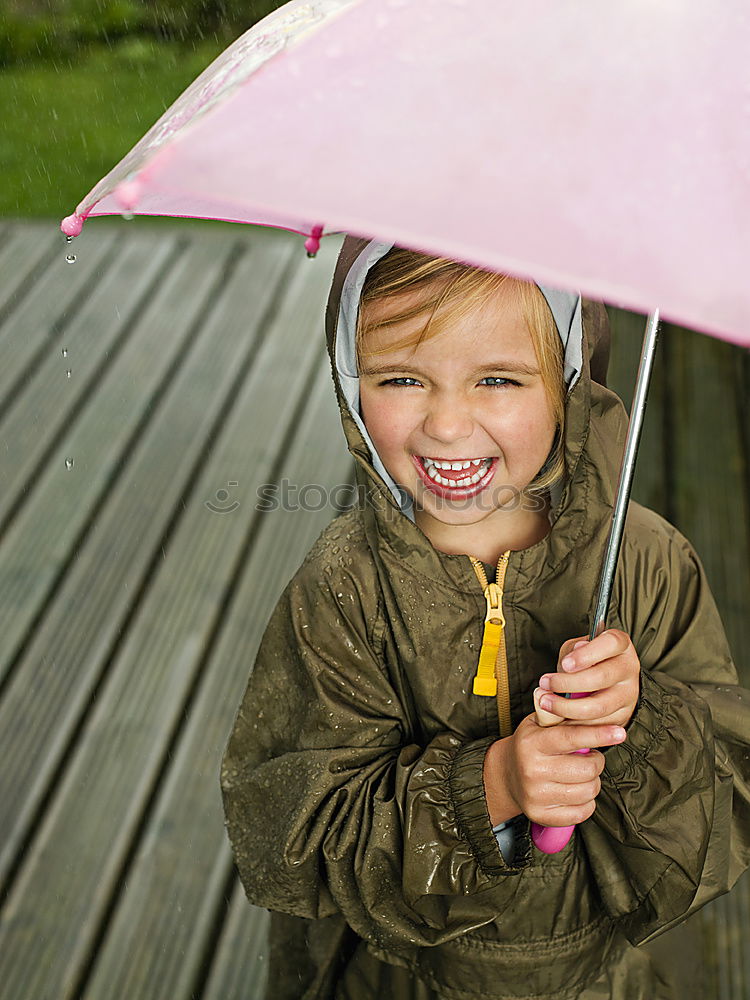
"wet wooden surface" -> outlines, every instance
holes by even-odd
[[[325,243],[317,262],[307,261],[298,238],[238,227],[93,222],[76,242],[72,266],[54,224],[0,224],[0,802],[0,998],[11,1000],[104,1000],[109,998],[255,1000],[265,975],[264,914],[247,904],[235,876],[223,827],[218,780],[219,761],[262,631],[277,596],[318,532],[336,512],[316,491],[300,498],[303,484],[318,484],[328,493],[351,478],[323,348],[322,313],[338,242]],[[748,461],[750,368],[747,353],[683,331],[666,330],[650,406],[635,496],[668,516],[692,539],[705,563],[745,684],[750,686]],[[711,985],[708,997],[750,1000],[750,886],[745,878],[737,889],[699,914]],[[641,340],[637,318],[617,314],[610,384],[629,395]],[[278,499],[284,489],[288,503],[270,511],[258,511],[259,500]]]

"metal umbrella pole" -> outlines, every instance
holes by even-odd
[[[658,335],[660,311],[656,310],[648,316],[623,457],[619,477],[617,493],[599,586],[595,611],[589,637],[591,641],[606,629],[606,620],[623,533],[634,473]]]

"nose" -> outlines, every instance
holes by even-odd
[[[423,432],[434,441],[447,444],[453,443],[471,437],[474,429],[474,420],[467,402],[463,400],[456,394],[436,394],[430,401],[429,407],[423,421]]]

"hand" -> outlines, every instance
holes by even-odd
[[[512,736],[497,741],[491,745],[485,758],[484,780],[488,809],[493,826],[523,812],[530,820],[546,826],[571,826],[582,822],[593,814],[605,760],[603,754],[593,748],[587,755],[578,755],[574,751],[621,743],[626,737],[625,731],[618,726],[565,724],[548,728],[539,727],[533,714],[523,719]]]
[[[640,690],[640,661],[628,635],[615,629],[609,629],[590,642],[585,638],[571,639],[564,643],[560,650],[557,673],[543,675],[540,679],[540,687],[545,692],[540,699],[541,707],[563,719],[593,725],[612,725],[627,726],[635,710]],[[589,696],[570,699],[561,696],[568,693],[579,694],[585,693]]]

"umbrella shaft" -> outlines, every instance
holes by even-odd
[[[606,629],[606,620],[630,495],[656,346],[659,326],[659,311],[655,310],[648,317],[631,411],[626,442],[620,472],[617,493],[599,587],[595,611],[589,638],[593,639]]]

